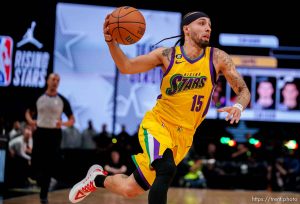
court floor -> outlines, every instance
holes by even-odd
[[[268,203],[276,204],[283,203],[300,203],[300,193],[283,192],[277,193],[278,192],[256,191],[230,190],[209,190],[197,189],[175,188],[171,188],[168,193],[168,204],[233,204]],[[148,192],[142,195],[132,199],[127,199],[117,195],[111,193],[104,189],[96,189],[98,190],[90,195],[79,204],[87,204],[147,204],[147,196]],[[3,200],[3,204],[40,204],[38,197],[38,193],[30,195]],[[49,194],[49,204],[71,204],[68,200],[68,193],[69,189],[63,189],[65,190],[54,191]]]

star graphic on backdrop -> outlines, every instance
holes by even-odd
[[[248,128],[246,125],[244,121],[240,121],[237,127],[227,127],[226,130],[233,135],[234,139],[238,142],[246,142],[246,137],[245,137],[248,133],[252,135],[256,134],[259,130],[258,128]]]
[[[130,76],[122,74],[119,74],[118,84],[117,97],[117,104],[118,106],[117,115],[126,115],[128,112],[131,104],[133,104],[135,112],[139,115],[141,115],[142,114],[140,110],[139,104],[135,102],[137,102],[136,94],[135,92],[142,86],[135,83],[130,82]],[[114,83],[115,78],[112,76],[104,76],[103,78],[109,83],[113,86],[114,86],[115,81]],[[113,103],[113,96],[110,101]]]
[[[130,75],[119,74],[118,84],[117,97],[116,96],[117,108],[116,112],[117,118],[117,124],[119,125],[123,124],[127,124],[127,130],[136,130],[136,126],[139,124],[145,113],[145,109],[148,110],[152,108],[153,104],[149,98],[153,99],[153,95],[148,97],[144,95],[145,84],[141,84],[137,82],[133,82],[130,80],[136,80],[134,75]],[[115,78],[111,76],[104,76],[103,78],[113,86]],[[109,107],[113,108],[113,96],[111,97]]]
[[[107,75],[103,76],[100,76],[113,87],[115,87],[115,76],[113,75]],[[108,105],[109,109],[113,110],[111,109],[113,109],[114,97],[114,92],[109,100],[109,107]]]
[[[58,22],[56,26],[56,30],[55,49],[54,53],[56,57],[57,57],[67,65],[72,68],[74,68],[74,61],[72,56],[71,47],[77,42],[84,36],[84,32],[74,31],[68,30],[68,29],[64,22],[63,16],[61,12],[57,12],[57,20]]]
[[[135,113],[135,111],[134,107],[132,103],[131,104],[130,102],[128,111],[130,114],[123,116],[118,116],[117,120],[116,121],[117,125],[127,124],[126,125],[126,129],[129,130],[133,130],[135,131],[140,123],[142,119],[142,117],[138,117]]]

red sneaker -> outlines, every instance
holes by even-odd
[[[75,203],[79,202],[92,192],[96,190],[97,188],[95,185],[94,179],[99,175],[107,175],[101,166],[96,164],[90,167],[86,176],[86,177],[75,185],[73,187],[70,191],[69,196],[69,198],[70,202]]]

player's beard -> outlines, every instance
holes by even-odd
[[[201,40],[201,38],[197,44],[200,48],[207,48],[205,47],[209,46],[209,41]]]
[[[203,48],[202,49],[207,47],[208,45],[209,47],[209,41],[203,40],[198,38],[200,37],[198,35],[194,33],[194,34],[191,35],[191,37],[195,44],[199,46],[199,48]]]

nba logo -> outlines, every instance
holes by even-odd
[[[11,37],[5,36],[0,36],[0,86],[7,86],[9,85],[11,81],[12,69],[12,57],[13,45],[13,41]]]

